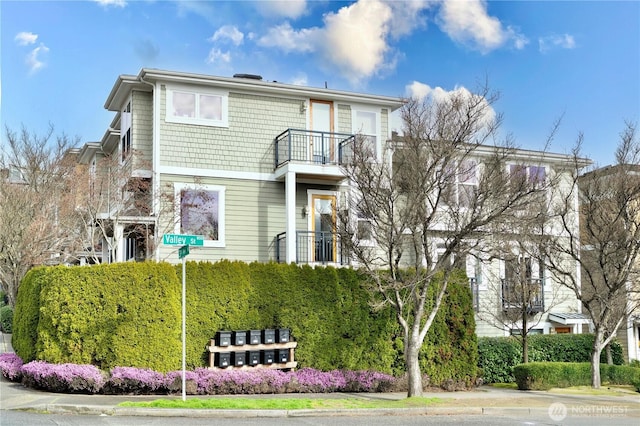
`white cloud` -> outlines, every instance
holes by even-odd
[[[562,35],[553,35],[539,38],[539,48],[540,52],[545,53],[550,50],[556,48],[568,49],[572,49],[576,48],[576,44],[575,40],[573,36],[568,34]]]
[[[273,0],[265,1],[263,0],[256,2],[256,7],[260,13],[265,16],[283,18],[296,19],[305,14],[307,7],[307,0]]]
[[[293,29],[289,23],[285,23],[269,29],[266,34],[258,39],[258,44],[267,47],[277,47],[287,53],[294,52],[311,52],[316,50],[322,30],[316,27],[308,29],[297,30]]]
[[[453,89],[454,90],[448,91],[440,87],[433,88],[426,84],[416,81],[414,81],[405,87],[406,96],[416,98],[423,101],[426,97],[429,101],[436,103],[445,102],[456,96],[466,99],[470,98],[474,96],[469,90],[462,86],[458,86]],[[489,123],[495,119],[496,115],[495,111],[492,106],[488,105],[485,99],[483,100],[486,111],[480,122],[483,123]]]
[[[487,4],[485,0],[471,0],[465,1],[447,0],[442,3],[439,13],[439,25],[454,41],[466,45],[483,53],[487,53],[502,46],[509,40],[513,40],[516,48],[521,49],[527,44],[528,40],[511,27],[504,29],[499,19],[488,15],[487,10]]]
[[[16,35],[14,40],[16,41],[18,45],[24,46],[33,44],[37,41],[38,35],[30,32],[21,32]]]
[[[217,64],[221,63],[228,64],[231,62],[231,54],[229,51],[223,52],[219,49],[215,48],[210,50],[209,54],[206,61],[209,64]]]
[[[417,27],[425,24],[420,12],[430,6],[432,2],[425,0],[413,0],[406,2],[387,2],[380,0],[359,0],[358,2],[342,7],[338,11],[325,14],[323,18],[323,26],[298,29],[293,28],[289,21],[271,28],[256,41],[261,46],[278,48],[287,53],[314,53],[319,55],[323,67],[340,73],[354,84],[373,75],[394,68],[397,55],[389,43],[389,38],[408,34]]]
[[[104,7],[108,7],[111,6],[123,8],[127,5],[127,1],[125,0],[92,0]]]
[[[237,29],[237,27],[230,25],[226,25],[219,28],[209,40],[214,42],[216,41],[229,39],[236,47],[243,43],[244,34]]]
[[[34,49],[27,55],[26,62],[29,68],[30,74],[34,74],[41,69],[46,65],[42,57],[47,55],[50,49],[41,43],[39,46]]]

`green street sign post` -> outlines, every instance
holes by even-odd
[[[204,246],[204,236],[194,235],[172,234],[163,234],[163,244],[168,245],[177,245],[181,246],[178,250],[179,259],[182,259],[182,400],[186,402],[186,257],[189,253],[189,246]]]

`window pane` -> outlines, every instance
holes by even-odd
[[[357,111],[356,116],[355,131],[360,132],[366,135],[376,135],[376,114],[373,112],[361,111]]]
[[[200,105],[199,118],[205,119],[218,120],[222,120],[222,100],[221,96],[204,95],[200,95],[199,99]]]
[[[542,183],[545,181],[546,177],[546,172],[545,167],[537,166],[533,166],[529,167],[529,181],[532,183]]]
[[[460,163],[459,171],[460,175],[459,176],[459,182],[462,183],[473,184],[477,183],[476,166],[476,161],[464,161]]]
[[[203,235],[206,240],[219,240],[219,195],[218,191],[191,190],[183,190],[181,193],[181,232],[185,234]]]
[[[191,93],[179,92],[173,92],[173,97],[172,101],[173,105],[173,115],[177,117],[188,117],[195,118],[195,94]]]
[[[366,219],[359,219],[357,223],[357,238],[360,240],[372,240],[372,225],[370,221]]]

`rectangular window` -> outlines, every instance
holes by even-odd
[[[179,230],[175,231],[182,234],[195,235],[202,235],[204,238],[204,245],[212,247],[224,247],[224,231],[225,227],[224,218],[225,191],[224,187],[207,185],[199,186],[176,185],[176,203],[179,208],[178,217]]]
[[[121,114],[121,124],[120,128],[121,142],[121,161],[124,162],[127,158],[131,151],[131,107],[129,102]]]
[[[525,183],[535,185],[539,185],[544,183],[546,179],[546,168],[542,166],[509,165],[510,178],[512,183],[519,186]]]
[[[166,121],[180,123],[224,127],[228,127],[228,93],[208,90],[204,91],[179,87],[167,89]]]
[[[477,196],[478,187],[477,166],[477,162],[470,160],[466,160],[459,163],[458,167],[452,168],[445,178],[448,182],[444,185],[443,194],[444,202],[451,206],[456,206],[468,208],[472,206]]]
[[[362,137],[357,140],[361,140],[367,150],[372,154],[374,158],[377,158],[378,146],[378,136],[380,132],[379,112],[373,111],[374,110],[359,109],[355,108],[352,117],[353,122],[352,129],[353,133],[358,134]]]

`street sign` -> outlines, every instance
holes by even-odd
[[[204,241],[204,237],[200,235],[194,235],[172,234],[163,234],[163,244],[168,245],[178,245],[182,246],[186,245],[199,246],[203,246]]]
[[[185,245],[181,247],[180,247],[178,251],[179,257],[181,259],[185,257],[185,256],[189,254],[189,245]]]

